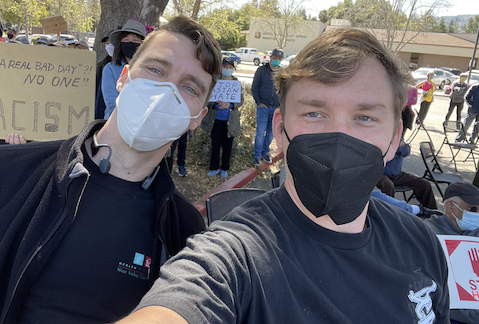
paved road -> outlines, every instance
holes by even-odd
[[[431,106],[427,116],[425,120],[425,124],[432,139],[436,151],[440,146],[444,138],[442,126],[449,104],[449,97],[444,95],[443,91],[439,90],[435,95],[435,99]],[[455,171],[453,162],[451,162],[451,153],[448,147],[443,147],[438,157],[439,162],[444,171],[454,174],[460,175],[465,181],[472,182],[475,171],[475,167],[472,160],[462,162],[468,153],[460,153],[457,158],[457,164],[458,172]],[[425,167],[420,154],[419,145],[420,141],[427,141],[428,137],[424,131],[419,131],[418,135],[414,138],[411,144],[411,155],[403,159],[403,170],[420,176],[424,175]],[[251,183],[251,187],[261,188],[267,190],[271,189],[271,179],[256,179]],[[435,185],[431,182],[440,211],[443,207],[442,199]],[[463,119],[465,116],[468,108],[464,107],[462,114]],[[405,136],[407,140],[412,131],[408,130]],[[397,193],[395,198],[402,199],[402,194]],[[441,189],[444,191],[447,186],[441,183]],[[412,108],[419,110],[419,103]],[[418,202],[413,199],[410,203],[417,204]],[[455,120],[455,111],[451,120]]]

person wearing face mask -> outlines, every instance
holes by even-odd
[[[435,83],[434,83],[432,79],[435,75],[434,71],[432,70],[427,73],[427,79],[417,84],[416,87],[417,89],[422,88],[423,93],[421,98],[420,109],[416,120],[416,124],[423,123],[426,117],[434,96],[434,92],[437,91],[437,87]]]
[[[444,121],[448,121],[455,107],[456,109],[456,121],[461,121],[461,113],[463,108],[464,102],[464,98],[469,86],[466,82],[467,78],[467,73],[462,73],[459,80],[454,81],[451,86],[450,101],[449,108]]]
[[[192,19],[184,16],[178,16],[148,36],[121,74],[117,83],[119,94],[116,107],[108,120],[96,120],[86,125],[79,135],[63,141],[29,143],[21,145],[0,145],[0,238],[0,323],[111,323],[129,314],[152,285],[159,274],[159,267],[183,248],[188,237],[205,229],[205,222],[196,208],[176,190],[165,160],[165,156],[172,142],[188,130],[196,129],[207,111],[206,105],[221,71],[221,54],[219,44],[207,29]]]
[[[273,74],[279,67],[280,63],[284,56],[283,50],[277,48],[273,50],[270,58],[271,62],[259,67],[256,71],[253,80],[251,90],[252,94],[257,106],[256,115],[256,132],[254,145],[253,164],[259,167],[261,158],[265,163],[271,163],[271,158],[269,157],[270,145],[273,139],[272,124],[272,120],[275,109],[279,107],[280,103],[279,97],[273,81]]]
[[[110,36],[113,30],[107,33],[101,40],[102,45],[104,42],[105,50],[108,52],[104,59],[99,62],[96,67],[96,76],[95,99],[95,119],[103,119],[106,107],[102,91],[102,80],[103,70],[106,65],[111,62],[113,54],[113,46],[110,42]],[[121,30],[121,27],[117,28]]]
[[[219,173],[222,178],[228,177],[228,172],[230,165],[230,161],[234,137],[241,135],[240,116],[239,107],[241,107],[244,101],[244,96],[241,92],[241,103],[232,103],[221,101],[208,103],[208,112],[200,125],[211,137],[212,144],[211,146],[210,169],[207,175],[212,177]],[[232,75],[234,70],[234,61],[229,57],[223,57],[222,64],[222,75],[219,80],[239,80]],[[221,147],[223,147],[220,167],[220,153]]]
[[[467,91],[465,95],[465,101],[468,105],[468,109],[467,114],[463,122],[464,124],[464,130],[459,132],[455,140],[457,142],[461,142],[466,139],[466,134],[469,128],[472,124],[475,119],[476,124],[479,120],[479,83],[474,83],[476,84],[471,85]],[[473,144],[477,141],[478,131],[477,127],[474,127],[470,138],[469,139],[469,143]]]
[[[15,28],[11,27],[10,27],[8,28],[7,29],[7,42],[11,42],[12,41],[16,38],[17,34]]]
[[[443,197],[445,214],[434,215],[430,218],[424,221],[437,235],[459,235],[479,237],[479,189],[470,183],[464,182],[457,182],[449,185],[446,189]],[[451,324],[475,324],[479,323],[479,310],[456,309],[452,309],[450,314]]]
[[[383,173],[385,163],[394,156],[402,133],[401,112],[406,102],[408,77],[397,58],[372,35],[365,31],[353,28],[339,28],[326,31],[304,48],[288,66],[275,72],[275,83],[281,98],[281,107],[274,112],[273,127],[277,146],[284,152],[287,175],[284,184],[237,207],[221,220],[213,222],[206,231],[191,237],[182,251],[162,267],[160,276],[133,313],[117,324],[143,323],[449,323],[448,273],[446,260],[437,237],[420,218],[372,197],[371,192]]]
[[[146,35],[146,28],[142,23],[131,18],[123,27],[122,29],[116,30],[111,33],[109,38],[110,42],[114,47],[112,61],[105,66],[102,73],[101,88],[105,104],[104,119],[108,119],[116,106],[116,100],[119,93],[116,87],[116,83],[122,73],[124,66],[130,62],[137,49],[141,44]]]

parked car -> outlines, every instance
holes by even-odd
[[[241,61],[253,62],[255,66],[259,66],[261,64],[259,63],[264,63],[266,59],[266,54],[259,52],[258,52],[256,48],[248,48],[242,47],[237,50],[236,50],[235,54],[241,59]]]
[[[95,38],[93,37],[91,37],[87,39],[87,43],[90,49],[92,49],[95,41]]]
[[[235,68],[238,64],[242,63],[241,62],[241,59],[234,53],[236,52],[225,51],[221,51],[221,53],[223,56],[227,56],[231,58],[233,60]]]
[[[453,74],[458,76],[463,72],[459,69],[455,68],[444,67],[440,67],[440,69],[453,73]]]
[[[37,45],[38,39],[44,37],[48,38],[49,40],[50,36],[51,35],[41,34],[34,34],[30,36],[30,40],[33,45]]]
[[[470,81],[469,82],[469,86],[470,86],[475,83],[479,82],[479,70],[478,73],[471,73]],[[445,88],[445,94],[448,95],[451,93],[452,89],[452,85],[447,85]]]
[[[283,68],[289,66],[289,65],[291,61],[292,60],[297,56],[295,55],[291,55],[281,61],[280,66],[281,67]]]
[[[421,67],[411,73],[416,82],[416,84],[426,80],[427,76],[426,76],[428,72],[432,70],[435,74],[433,81],[440,89],[444,89],[446,85],[450,84],[458,78],[458,77],[447,71],[437,68]]]

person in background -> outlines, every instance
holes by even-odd
[[[113,51],[114,47],[110,42],[110,34],[114,31],[112,30],[107,33],[101,40],[101,43],[104,43],[105,49],[108,52],[104,59],[99,62],[96,67],[96,76],[95,99],[95,119],[103,119],[105,111],[106,106],[104,100],[101,86],[102,80],[102,75],[104,67],[109,63],[110,63],[113,55]],[[117,28],[121,30],[121,27]]]
[[[284,56],[284,50],[277,48],[272,51],[270,58],[270,62],[265,64],[257,69],[254,75],[251,89],[252,95],[257,105],[256,116],[256,132],[254,146],[253,164],[259,167],[261,158],[267,163],[271,163],[271,158],[269,157],[270,145],[273,139],[272,122],[274,111],[279,107],[280,103],[278,94],[273,82],[273,74],[279,67],[280,63]]]
[[[85,40],[81,40],[77,42],[75,46],[75,49],[84,50],[89,50],[89,48],[87,42]]]
[[[412,130],[413,123],[415,115],[414,111],[412,110],[412,106],[416,104],[417,102],[418,91],[416,90],[418,89],[413,86],[409,87],[408,94],[408,99],[406,105],[403,110],[402,113],[403,129],[402,138],[405,138],[405,134],[407,130],[408,129]]]
[[[108,120],[96,120],[86,125],[79,135],[68,140],[0,146],[0,282],[0,323],[111,323],[127,315],[151,286],[158,275],[160,266],[184,247],[188,237],[205,229],[205,222],[196,208],[176,190],[164,160],[165,154],[172,142],[187,130],[197,128],[206,113],[207,103],[221,70],[221,55],[219,45],[210,32],[191,18],[179,15],[146,39],[116,83],[120,93],[117,106]]]
[[[37,41],[37,45],[40,46],[50,46],[50,42],[49,38],[45,37],[40,37]]]
[[[193,134],[189,131],[185,133],[179,138],[172,143],[170,152],[170,156],[167,160],[169,164],[170,173],[171,172],[173,165],[174,154],[176,149],[178,148],[177,153],[177,167],[176,171],[180,177],[185,177],[188,175],[185,167],[186,161],[186,154],[188,138],[189,134]]]
[[[17,33],[15,28],[14,27],[11,27],[7,28],[7,40],[5,41],[10,42],[17,37]]]
[[[394,156],[402,133],[401,112],[406,102],[406,74],[397,58],[370,33],[356,28],[337,28],[326,31],[306,46],[287,67],[275,72],[275,83],[281,97],[281,107],[274,112],[273,126],[277,147],[284,152],[287,175],[284,185],[238,206],[221,220],[213,222],[207,230],[190,238],[186,247],[161,268],[160,276],[133,313],[116,324],[145,323],[262,323],[449,323],[448,267],[442,248],[435,235],[422,220],[370,196],[374,186],[383,173],[384,164]]]
[[[234,137],[241,135],[240,114],[238,108],[242,106],[244,99],[243,93],[241,92],[241,103],[232,103],[221,101],[208,103],[208,112],[200,126],[211,136],[211,152],[208,176],[216,176],[219,172],[221,177],[226,178],[230,167],[230,161]],[[238,80],[232,75],[235,68],[233,60],[229,57],[223,57],[222,64],[222,75],[219,80]],[[222,147],[221,167],[220,164],[220,153]]]
[[[401,139],[400,144],[392,160],[388,161],[385,166],[383,175],[376,185],[382,192],[392,197],[395,197],[395,186],[407,186],[412,188],[417,200],[424,206],[430,209],[437,209],[437,205],[433,191],[430,182],[423,178],[408,172],[402,171],[403,158],[409,156],[411,151],[410,146]]]
[[[426,117],[434,96],[434,92],[438,89],[436,85],[431,78],[435,76],[433,69],[427,73],[427,79],[417,84],[416,87],[417,89],[422,88],[422,96],[420,105],[420,109],[416,121],[417,124],[424,123],[424,120]]]
[[[457,182],[449,185],[445,190],[443,200],[445,213],[439,213],[424,221],[437,235],[458,235],[479,237],[479,189],[470,183],[464,182]],[[479,323],[479,310],[461,309],[451,309],[450,314],[451,324],[475,324]]]
[[[460,73],[460,79],[453,82],[451,86],[450,101],[449,108],[444,121],[448,121],[454,110],[456,107],[456,121],[461,121],[461,113],[463,108],[464,102],[464,98],[469,86],[466,82],[467,78],[467,73]]]
[[[470,86],[465,96],[465,100],[468,106],[468,110],[467,115],[464,120],[464,131],[461,130],[456,138],[456,142],[461,142],[466,139],[466,134],[469,128],[475,119],[476,125],[479,120],[479,83],[476,83]],[[470,138],[469,139],[469,143],[474,144],[476,141],[478,134],[478,127],[474,127]]]
[[[0,42],[6,42],[5,36],[4,38],[3,36],[3,25],[1,21],[0,22]]]
[[[104,119],[108,119],[116,105],[116,99],[119,93],[116,88],[116,83],[122,73],[124,66],[130,62],[137,49],[141,44],[146,35],[146,30],[144,25],[136,20],[130,18],[122,29],[113,31],[110,35],[110,41],[114,48],[112,61],[104,67],[102,77],[102,84],[101,88],[104,100],[106,106],[104,115]]]

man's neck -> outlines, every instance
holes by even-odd
[[[116,109],[103,127],[96,135],[99,144],[108,144],[112,150],[112,155],[110,161],[111,167],[108,173],[116,177],[127,181],[136,182],[141,181],[150,175],[161,161],[169,148],[169,143],[153,151],[147,152],[141,152],[129,147],[123,140],[118,130],[116,118]],[[99,166],[101,160],[108,156],[108,148],[100,148],[96,155],[92,157],[91,145],[92,137],[85,142],[87,152],[94,163]]]
[[[329,215],[325,215],[320,217],[317,217],[310,212],[302,203],[297,193],[293,183],[287,179],[285,183],[285,187],[288,193],[295,204],[308,218],[318,225],[325,228],[336,232],[353,234],[362,232],[363,230],[367,228],[366,218],[369,205],[369,201],[365,207],[361,214],[354,220],[346,224],[338,225],[331,219]]]

